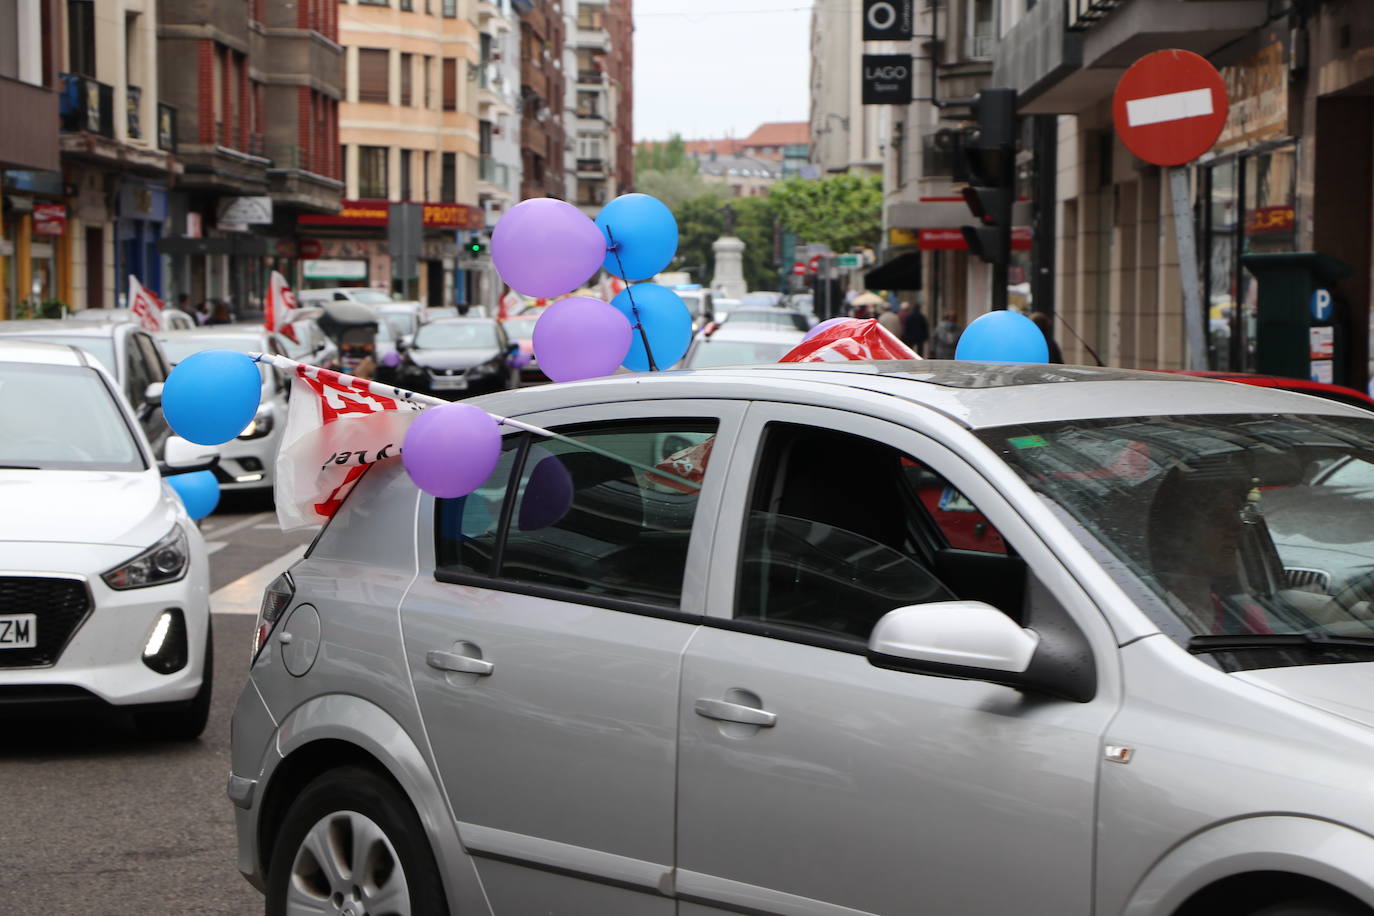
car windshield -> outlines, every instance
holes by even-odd
[[[380,305],[389,304],[394,301],[388,294],[376,290],[360,289],[351,292],[351,299],[355,302],[366,305]]]
[[[523,318],[517,318],[509,319],[504,322],[504,326],[507,333],[511,338],[524,339],[531,338],[537,318]]]
[[[392,330],[393,335],[398,337],[411,335],[415,333],[418,323],[415,315],[410,312],[383,312],[382,316],[385,322]]]
[[[134,471],[146,469],[140,449],[108,386],[93,368],[7,363],[0,364],[0,401],[6,406],[0,412],[0,469]]]
[[[103,337],[49,335],[34,335],[24,334],[23,340],[78,347],[92,356],[109,372],[118,379],[121,375],[115,356],[113,338]]]
[[[708,338],[697,341],[682,364],[684,368],[700,368],[716,366],[733,366],[775,363],[796,345],[791,343],[740,341],[713,341]]]
[[[808,327],[805,318],[801,314],[779,309],[762,309],[756,308],[738,308],[728,313],[728,317],[732,326],[747,325],[756,325],[780,328],[787,328],[805,331]]]
[[[1283,415],[1219,415],[1069,421],[985,430],[979,435],[1043,497],[1166,634],[1229,669],[1370,659],[1369,643],[1374,643],[1374,419]]]
[[[415,347],[421,349],[460,349],[493,348],[497,345],[496,329],[494,324],[484,321],[435,323],[426,324],[417,332],[414,342]]]
[[[262,352],[262,343],[257,337],[240,335],[227,336],[212,336],[193,334],[164,336],[160,338],[164,350],[170,362],[176,364],[192,354],[206,350],[217,349],[231,350],[246,353]]]

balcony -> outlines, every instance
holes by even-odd
[[[593,69],[590,70],[582,69],[577,70],[577,82],[580,84],[589,84],[600,85],[604,83],[605,76],[602,71]]]
[[[315,172],[305,150],[294,144],[272,144],[265,147],[265,153],[272,160],[267,172],[269,194],[276,205],[308,212],[337,212],[344,190],[343,182]]]
[[[492,156],[484,156],[479,159],[479,181],[491,185],[503,191],[511,191],[510,170],[509,165],[498,163]]]
[[[603,176],[606,172],[606,163],[604,159],[600,158],[578,158],[576,162],[576,170],[580,177],[584,174]]]
[[[88,77],[70,74],[61,74],[63,85],[59,108],[62,130],[72,132],[86,132],[110,138],[114,137],[113,99],[114,93],[113,88]]]
[[[141,120],[141,87],[128,85],[126,91],[127,126],[126,130],[128,139],[143,139],[143,134]]]

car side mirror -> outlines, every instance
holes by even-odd
[[[1095,678],[1067,662],[1057,651],[1047,651],[1039,634],[1018,624],[1003,612],[981,601],[949,601],[902,607],[885,614],[877,623],[870,636],[866,657],[875,667],[927,675],[990,682],[1025,691],[1052,695],[1077,702],[1089,702],[1097,692]]]
[[[153,382],[148,384],[144,392],[144,398],[145,402],[151,405],[157,405],[161,403],[164,387],[164,382]]]
[[[163,459],[158,466],[162,476],[212,469],[218,465],[221,453],[218,446],[196,444],[175,434],[167,438],[163,448]]]

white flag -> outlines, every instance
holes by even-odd
[[[136,277],[131,274],[129,278],[129,294],[130,308],[140,325],[145,329],[153,333],[157,333],[163,330],[162,313],[162,303],[156,295],[142,287]]]
[[[294,335],[290,328],[289,312],[297,308],[296,299],[285,278],[279,271],[273,271],[270,276],[267,307],[265,310],[264,321],[265,328],[269,331],[281,331],[294,339]]]
[[[328,521],[369,466],[380,461],[399,459],[406,430],[422,408],[418,403],[374,392],[384,386],[316,367],[297,365],[288,417],[276,463],[275,502],[281,530],[320,525]]]

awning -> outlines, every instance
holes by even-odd
[[[922,290],[921,259],[921,252],[909,252],[895,257],[884,264],[865,273],[865,286],[871,290]]]

